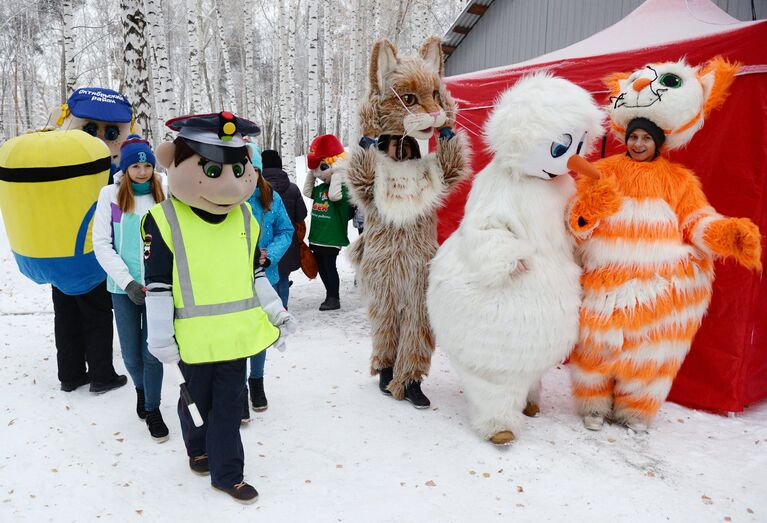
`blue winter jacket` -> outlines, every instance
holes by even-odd
[[[278,282],[280,277],[278,267],[279,262],[290,246],[294,231],[283,202],[279,194],[273,190],[273,202],[269,211],[265,213],[260,201],[260,189],[258,187],[248,201],[251,207],[253,214],[261,229],[257,247],[267,249],[267,257],[270,261],[270,265],[266,270],[266,275],[270,283],[274,285]]]

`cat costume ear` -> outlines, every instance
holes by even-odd
[[[388,73],[396,68],[399,61],[396,48],[388,39],[383,39],[376,42],[373,47],[371,57],[369,77],[370,85],[372,93],[380,95],[386,88],[385,79]]]
[[[420,48],[419,53],[429,67],[441,77],[444,77],[444,54],[442,48],[442,39],[436,36],[431,36],[425,40]]]
[[[716,56],[698,69],[697,75],[704,89],[705,104],[703,109],[704,116],[708,116],[709,113],[722,105],[728,96],[730,88],[740,67],[740,63],[733,63],[729,62],[721,56]]]

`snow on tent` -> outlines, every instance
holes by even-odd
[[[651,62],[676,61],[684,56],[691,65],[698,65],[717,55],[743,64],[726,103],[707,118],[705,125],[686,149],[672,152],[671,158],[694,170],[703,182],[705,192],[716,209],[726,215],[751,217],[765,233],[767,229],[767,54],[763,48],[767,39],[767,21],[741,22],[731,17],[708,0],[648,0],[624,19],[581,42],[526,62],[447,78],[447,83],[461,110],[457,122],[471,138],[474,172],[481,170],[490,159],[481,135],[484,123],[498,95],[525,74],[544,69],[586,88],[602,103],[607,104],[607,92],[601,80],[610,73],[633,70]],[[767,397],[767,279],[729,263],[717,263],[713,302],[669,396],[672,401],[691,407],[723,412],[743,411],[744,407]],[[455,189],[440,211],[439,238],[443,242],[460,224],[471,181]],[[621,143],[610,136],[605,140],[602,154],[609,155],[621,151]]]

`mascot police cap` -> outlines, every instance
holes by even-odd
[[[254,137],[259,135],[261,130],[254,122],[241,118],[229,112],[225,112],[199,115],[184,116],[171,119],[166,122],[166,126],[179,133],[178,136],[183,139],[192,150],[204,158],[217,162],[230,164],[239,161],[242,157],[246,144],[242,137],[247,136]]]

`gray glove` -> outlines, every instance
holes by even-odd
[[[124,290],[129,298],[134,304],[139,306],[144,305],[146,296],[145,293],[146,292],[143,286],[134,280],[129,283]]]

